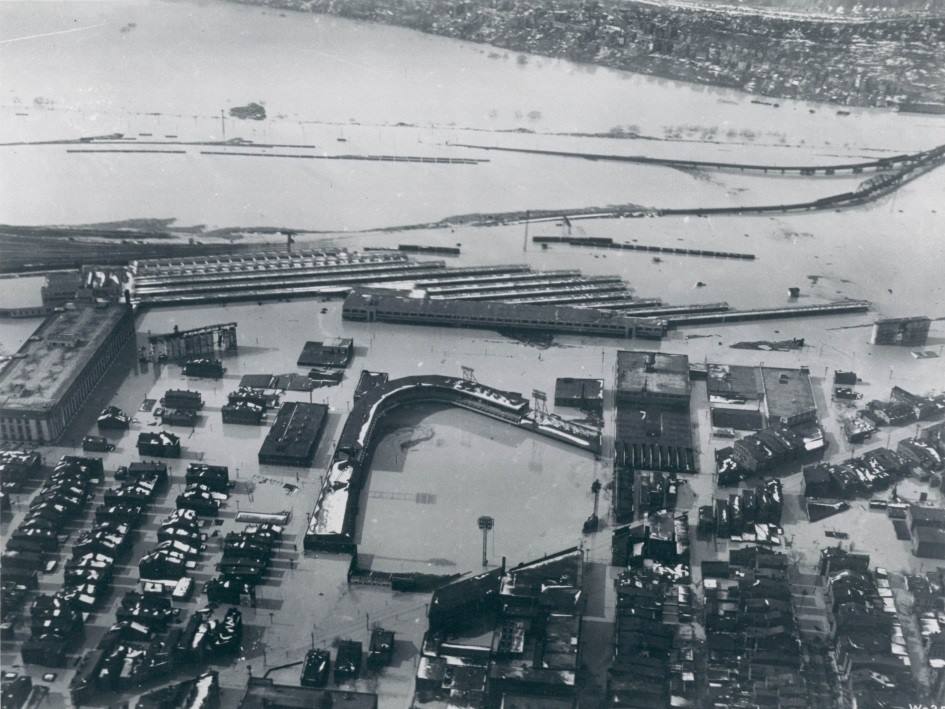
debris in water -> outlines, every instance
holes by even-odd
[[[729,347],[739,349],[746,349],[768,351],[779,351],[784,352],[803,348],[805,344],[804,338],[794,338],[790,340],[774,341],[747,341],[734,343]]]

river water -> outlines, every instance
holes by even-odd
[[[854,189],[859,179],[806,180],[728,175],[695,175],[671,169],[470,150],[448,143],[489,144],[631,154],[788,163],[825,162],[913,150],[941,142],[945,123],[940,117],[902,116],[868,109],[840,117],[832,107],[797,102],[753,103],[750,95],[533,56],[520,55],[398,28],[220,2],[6,2],[0,8],[0,62],[5,76],[0,103],[0,142],[51,140],[120,133],[143,149],[174,149],[176,153],[75,153],[62,146],[3,146],[4,171],[0,177],[0,222],[17,224],[92,223],[139,218],[172,218],[186,226],[279,226],[339,231],[435,221],[454,214],[633,203],[649,206],[723,205],[808,199]],[[371,153],[488,159],[479,165],[424,165],[205,155],[206,146],[152,146],[147,142],[215,141],[224,138],[295,146],[266,150],[276,154],[330,155]],[[252,101],[264,103],[269,117],[261,123],[228,118],[228,108]],[[619,126],[649,139],[619,140],[559,135],[563,133],[600,134]]]

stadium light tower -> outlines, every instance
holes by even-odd
[[[482,538],[483,542],[482,551],[482,564],[484,567],[488,565],[487,554],[487,543],[489,531],[493,529],[494,525],[494,519],[490,516],[480,516],[477,521],[478,527],[482,532]]]

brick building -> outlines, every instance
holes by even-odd
[[[50,315],[0,371],[0,439],[41,443],[55,441],[62,434],[111,365],[126,346],[133,343],[135,333],[132,312],[126,305],[114,303],[73,304]]]

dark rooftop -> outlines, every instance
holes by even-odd
[[[344,310],[365,308],[373,302],[380,314],[387,308],[395,308],[397,313],[403,315],[454,316],[461,318],[487,319],[499,326],[503,320],[508,320],[510,329],[517,323],[531,320],[545,322],[551,321],[565,324],[589,326],[605,326],[615,328],[642,326],[654,327],[658,325],[657,319],[635,318],[618,311],[550,305],[447,299],[430,299],[407,297],[380,292],[355,290],[345,299]]]
[[[377,709],[377,695],[370,693],[330,689],[322,689],[276,684],[265,678],[252,678],[245,694],[239,705],[239,709],[268,709],[268,707],[279,707],[287,709],[310,709],[324,706],[336,709]]]
[[[468,603],[473,603],[483,600],[492,595],[497,594],[501,577],[501,569],[496,569],[473,576],[463,578],[441,587],[434,592],[430,604],[431,611],[458,607]]]
[[[264,462],[268,459],[296,458],[300,463],[310,462],[319,441],[328,410],[327,405],[296,402],[290,402],[282,406],[277,417],[260,449],[259,455],[260,461]]]
[[[554,399],[587,400],[591,401],[603,399],[603,380],[590,378],[573,378],[568,377],[556,379]]]
[[[768,414],[770,419],[790,418],[800,413],[816,409],[810,377],[808,373],[798,369],[793,369],[761,367]]]
[[[688,357],[684,355],[655,352],[631,351],[619,351],[617,358],[617,390],[621,393],[643,393],[648,392],[683,397],[688,397],[690,392],[689,369]]]

